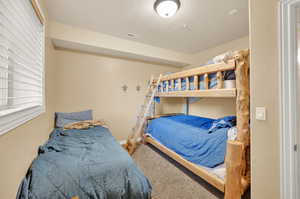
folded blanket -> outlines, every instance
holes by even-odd
[[[103,120],[98,120],[94,121],[92,120],[88,120],[86,121],[82,121],[69,124],[68,124],[63,127],[65,131],[66,130],[73,129],[79,129],[77,130],[83,129],[87,129],[97,126],[101,126],[107,128],[108,128],[106,124]]]

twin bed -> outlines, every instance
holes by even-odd
[[[74,197],[82,199],[88,198],[111,199],[151,199],[151,186],[148,180],[138,168],[128,154],[113,137],[107,128],[98,126],[93,128],[78,130],[74,129],[64,130],[61,128],[56,128],[51,134],[48,142],[39,148],[38,157],[34,160],[21,184],[17,195],[17,199],[70,199]]]

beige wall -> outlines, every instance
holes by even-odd
[[[252,135],[251,139],[252,143],[252,198],[257,199],[264,199],[269,198],[276,199],[280,199],[280,175],[279,162],[280,158],[279,141],[279,119],[278,100],[279,96],[278,89],[279,80],[278,61],[278,36],[277,32],[278,24],[277,18],[278,0],[250,0],[250,18],[251,40],[250,44],[251,48],[251,92],[252,118],[251,129]],[[267,121],[259,121],[255,120],[255,107],[259,107],[261,106],[267,108]]]
[[[214,118],[218,118],[231,115],[236,115],[235,99],[231,98],[230,99],[224,98],[214,99],[202,98],[204,99],[200,99],[200,101],[193,103],[190,104],[190,114],[193,115],[197,115],[205,117]]]
[[[46,104],[46,113],[44,113],[40,116],[13,130],[5,134],[0,137],[0,157],[1,161],[0,166],[0,174],[1,178],[0,183],[0,198],[7,199],[15,198],[21,180],[24,176],[31,162],[37,154],[38,146],[45,142],[48,138],[50,132],[53,127],[53,114],[54,108],[53,97],[55,97],[54,92],[54,60],[53,56],[54,50],[48,39],[47,45],[46,82],[47,101]]]
[[[233,51],[245,49],[249,48],[249,36],[246,36],[241,38],[222,44],[217,46],[200,52],[193,55],[191,63],[192,63],[192,65],[185,68],[191,68],[203,65],[203,64],[207,63],[207,61],[212,59],[214,57],[221,54],[229,51]]]
[[[55,86],[54,83],[54,68],[55,64],[54,53],[54,49],[49,39],[47,39],[46,50],[46,97],[46,113],[45,113],[21,126],[1,136],[0,137],[0,178],[1,176],[0,185],[0,199],[11,199],[16,197],[18,187],[28,168],[31,162],[37,154],[38,146],[47,140],[50,132],[53,126],[54,96],[55,98],[54,91]]]
[[[178,71],[179,69],[173,67],[158,65],[130,60],[121,59],[71,51],[63,50],[57,50],[57,68],[56,75],[57,79],[56,102],[56,111],[77,111],[87,109],[94,109],[94,119],[105,119],[110,127],[113,135],[119,140],[123,140],[127,138],[134,124],[139,108],[143,101],[147,83],[152,74],[157,76],[161,73],[173,71]],[[128,87],[128,91],[123,93],[122,86],[126,84]],[[136,89],[137,84],[141,86],[142,90],[138,93]]]
[[[161,97],[159,105],[158,103],[156,103],[155,108],[155,114],[159,114],[174,113],[185,113],[186,108],[185,107],[186,99],[184,98],[162,98]]]

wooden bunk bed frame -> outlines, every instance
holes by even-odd
[[[156,95],[162,97],[201,97],[224,98],[232,97],[236,99],[236,106],[237,126],[238,136],[236,141],[228,141],[227,146],[227,151],[225,160],[226,170],[225,181],[197,165],[186,160],[179,155],[145,134],[144,138],[144,142],[149,143],[179,163],[183,166],[215,187],[219,190],[225,193],[225,199],[240,199],[244,193],[250,186],[250,96],[249,73],[249,68],[250,64],[249,57],[249,50],[242,50],[234,53],[234,58],[226,63],[215,64],[184,71],[168,75],[162,77],[162,82],[165,81],[171,82],[172,89],[174,86],[174,81],[179,79],[179,91],[170,91],[160,92]],[[236,78],[236,88],[230,89],[223,89],[223,83],[222,72],[229,70],[235,70]],[[209,89],[209,73],[217,73],[217,89]],[[204,75],[205,90],[199,90],[199,75]],[[194,77],[194,86],[195,90],[189,90],[189,77]],[[186,90],[181,90],[181,79],[186,78]],[[164,116],[163,114],[158,116],[150,117],[149,120]]]

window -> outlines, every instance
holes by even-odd
[[[35,0],[0,0],[0,135],[31,119],[44,112],[44,50],[45,40],[43,18]]]

